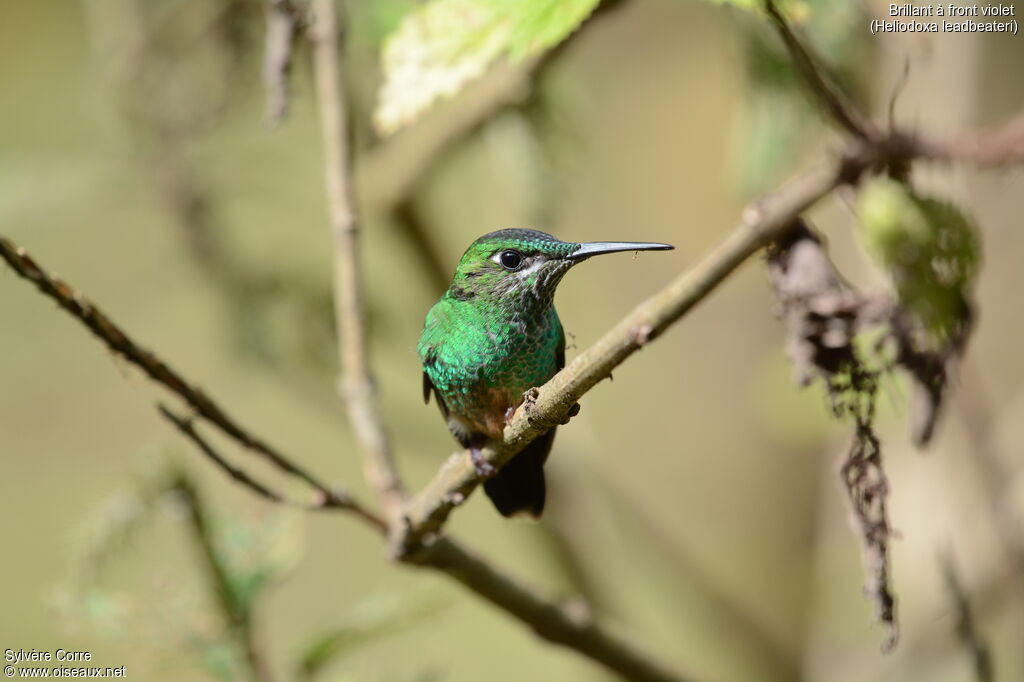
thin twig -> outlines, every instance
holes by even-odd
[[[251,477],[247,472],[232,465],[203,438],[199,435],[190,419],[178,415],[162,403],[158,403],[157,407],[160,413],[180,431],[204,454],[219,468],[238,483],[253,490],[257,495],[271,502],[278,503],[287,503],[285,496],[269,488]]]
[[[376,494],[388,523],[396,519],[404,503],[405,492],[393,460],[387,435],[383,428],[375,389],[370,370],[359,258],[359,231],[353,204],[349,152],[346,101],[341,77],[338,23],[335,0],[314,0],[310,33],[313,46],[314,71],[323,142],[325,182],[334,249],[334,291],[340,364],[339,389],[361,450],[366,478]]]
[[[268,125],[275,126],[284,118],[288,111],[290,95],[290,74],[294,40],[300,28],[300,16],[298,8],[289,0],[264,0],[264,8],[266,24],[263,69],[262,73],[266,95],[265,118]]]
[[[960,582],[951,553],[943,552],[937,557],[956,615],[956,633],[970,656],[976,682],[991,682],[995,679],[993,664],[989,648],[976,629],[967,595]]]
[[[325,486],[304,469],[230,418],[224,410],[198,387],[188,381],[152,352],[140,346],[91,301],[55,275],[47,272],[21,247],[0,235],[0,255],[18,275],[34,283],[42,293],[56,301],[61,307],[86,326],[114,352],[142,370],[146,375],[182,398],[197,414],[251,451],[262,456],[282,471],[303,481],[315,489],[333,504],[344,506],[350,502],[348,497]]]
[[[997,431],[994,416],[999,412],[985,389],[981,374],[975,365],[967,362],[961,373],[961,380],[955,405],[969,446],[968,451],[978,472],[983,490],[983,497],[1003,549],[1008,555],[1015,575],[1018,597],[1024,596],[1024,530],[1013,511],[1012,498],[1013,477],[1006,466],[995,435]]]
[[[822,71],[818,66],[818,61],[795,33],[773,0],[764,0],[764,8],[783,41],[794,63],[815,96],[819,99],[826,111],[837,124],[856,138],[866,142],[877,138],[877,133],[868,119],[849,103],[841,92]]]
[[[202,501],[192,483],[183,472],[179,472],[173,488],[183,495],[186,501],[193,532],[200,550],[230,635],[242,652],[251,677],[256,682],[271,682],[274,678],[257,642],[250,607],[238,597],[232,586],[229,572],[217,547],[211,522]]]
[[[193,420],[179,415],[163,404],[158,404],[158,410],[170,422],[208,458],[232,479],[244,487],[248,488],[267,501],[312,511],[325,510],[342,510],[351,511],[382,531],[386,528],[383,519],[346,494],[337,494],[329,498],[318,492],[318,499],[310,504],[294,500],[256,480],[246,471],[233,465],[221,454],[196,430]]]
[[[933,139],[916,138],[919,144],[918,155],[923,158],[941,161],[961,161],[994,168],[1020,164],[1024,156],[1024,114],[1020,114],[1008,122],[981,130],[961,132],[947,138]]]

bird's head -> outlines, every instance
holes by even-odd
[[[582,243],[564,242],[546,233],[527,229],[506,229],[484,235],[471,244],[462,257],[447,295],[458,300],[478,300],[491,304],[549,305],[560,279],[571,267],[595,255],[625,251],[654,250],[667,250],[675,248],[669,244],[637,242],[600,242]]]

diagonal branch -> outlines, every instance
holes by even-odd
[[[629,682],[685,682],[692,678],[673,671],[594,619],[582,599],[554,604],[529,587],[496,570],[492,565],[449,538],[441,538],[417,559],[420,564],[440,571],[491,603],[531,626],[536,634],[547,641],[567,647],[603,665]]]
[[[541,388],[535,391],[515,414],[505,432],[503,442],[490,444],[483,452],[484,459],[498,468],[536,437],[553,426],[567,421],[576,402],[621,363],[659,335],[702,300],[752,254],[790,227],[796,217],[841,184],[856,180],[878,157],[865,147],[867,153],[851,154],[828,166],[808,173],[774,195],[749,208],[744,218],[727,238],[697,265],[641,304]],[[464,501],[480,482],[473,465],[462,452],[450,458],[434,478],[412,501],[407,510],[407,532],[393,551],[400,556],[414,551],[440,529],[452,510]]]
[[[433,543],[430,551],[418,553],[418,564],[441,571],[487,601],[518,619],[547,640],[562,645],[598,662],[626,679],[638,682],[687,682],[688,677],[672,673],[626,640],[585,615],[581,610],[545,599],[540,593],[512,578],[450,538]],[[166,364],[137,345],[92,303],[60,280],[42,270],[23,249],[0,236],[0,254],[19,275],[35,283],[44,294],[54,299],[109,346],[139,366],[156,381],[168,385],[150,372],[157,366],[166,368]],[[304,480],[323,495],[322,507],[348,510],[383,534],[388,529],[382,518],[359,505],[349,496],[336,493],[312,474],[305,473]],[[252,486],[252,476],[228,464],[193,428],[184,433],[211,461],[244,487],[268,501],[278,501],[282,496],[259,484]],[[243,444],[260,441],[235,423],[233,431],[225,432]],[[282,470],[289,472],[299,469],[282,454],[277,455],[285,464]],[[189,421],[175,414],[172,420],[179,428]],[[234,436],[234,432],[245,434],[244,440]],[[178,383],[188,386],[179,376]]]
[[[380,418],[376,391],[370,371],[359,256],[359,230],[353,204],[346,105],[341,77],[336,0],[314,0],[310,35],[313,45],[314,70],[324,152],[324,169],[330,221],[333,236],[335,277],[334,290],[340,364],[339,389],[361,450],[366,478],[376,493],[388,522],[396,518],[404,502],[405,492],[394,464],[389,443]]]
[[[276,491],[257,481],[244,470],[233,465],[200,435],[195,428],[193,421],[187,417],[179,415],[162,403],[158,403],[157,407],[162,416],[170,422],[208,458],[220,469],[239,484],[250,489],[256,494],[269,502],[287,504],[289,500],[281,493]]]
[[[1024,134],[1021,116],[1000,127],[979,133],[968,133],[952,139],[972,139],[971,147],[962,147],[896,130],[869,142],[857,143],[831,163],[805,173],[776,192],[750,206],[739,224],[708,256],[636,308],[545,385],[533,391],[505,429],[503,441],[490,443],[482,452],[485,461],[499,468],[530,442],[556,424],[566,423],[579,399],[632,354],[647,344],[699,303],[751,255],[786,232],[803,212],[841,185],[856,183],[865,173],[909,163],[916,159],[935,161],[967,161],[982,165],[1024,164],[1024,144],[1013,154],[995,156],[967,151],[991,149],[992,142]],[[465,452],[451,456],[431,481],[412,499],[406,510],[406,530],[391,549],[396,556],[405,557],[415,553],[434,538],[454,508],[463,503],[481,481]]]
[[[196,414],[215,426],[249,450],[263,457],[280,470],[303,481],[318,491],[325,499],[338,506],[348,506],[353,503],[347,494],[333,491],[319,482],[304,469],[271,446],[242,427],[196,385],[192,384],[153,353],[135,342],[95,304],[59,278],[41,268],[23,248],[0,235],[0,255],[18,275],[34,283],[38,289],[86,326],[114,352],[143,371],[148,377],[182,398]]]
[[[858,110],[849,103],[843,94],[819,68],[817,60],[799,38],[773,0],[764,0],[765,10],[781,38],[790,56],[812,92],[832,119],[843,129],[856,139],[869,141],[877,138],[877,132],[871,122]]]
[[[218,468],[236,482],[269,502],[295,507],[311,511],[326,510],[346,510],[352,512],[382,532],[386,529],[384,521],[377,515],[353,500],[337,497],[330,499],[322,496],[313,504],[293,501],[280,492],[256,480],[246,471],[232,464],[205,439],[196,429],[192,419],[179,415],[160,402],[158,409],[164,418],[176,427],[203,454]],[[318,482],[317,486],[328,487]]]
[[[976,682],[993,682],[995,678],[992,658],[990,649],[978,631],[967,594],[958,575],[951,550],[939,554],[938,561],[956,617],[956,633],[970,657],[974,676]]]

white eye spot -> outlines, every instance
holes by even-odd
[[[522,279],[525,279],[538,271],[543,266],[546,261],[544,257],[539,255],[527,259],[525,264],[521,269],[516,272],[516,275]]]

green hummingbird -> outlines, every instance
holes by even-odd
[[[544,508],[546,492],[543,468],[554,439],[555,428],[538,437],[497,472],[480,455],[488,440],[502,438],[503,430],[529,389],[543,385],[565,365],[565,335],[553,302],[556,287],[569,268],[594,255],[626,251],[674,249],[672,245],[657,243],[611,242],[574,243],[561,241],[551,235],[530,229],[505,229],[483,235],[471,244],[459,262],[450,287],[427,313],[418,349],[423,366],[423,395],[426,403],[433,392],[450,432],[468,450],[479,475],[486,478],[483,488],[502,515],[509,516],[522,510],[538,517]]]

